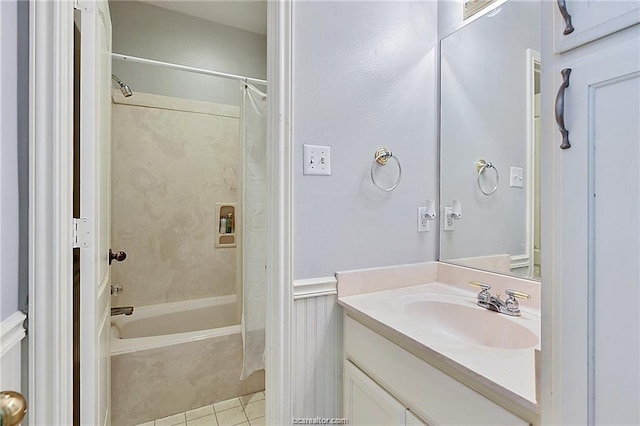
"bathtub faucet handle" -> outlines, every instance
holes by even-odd
[[[112,264],[113,260],[120,262],[124,261],[127,257],[127,253],[123,251],[119,251],[115,253],[110,249],[109,250],[109,259],[108,261],[110,266]]]

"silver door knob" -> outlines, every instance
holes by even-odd
[[[23,395],[18,392],[12,391],[2,391],[0,394],[0,426],[15,426],[20,424],[24,418],[27,412],[27,405],[26,400]]]

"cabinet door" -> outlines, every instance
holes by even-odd
[[[593,0],[589,1],[581,0],[556,1],[553,23],[554,33],[554,53],[561,53],[616,32],[640,22],[640,1],[636,0]],[[568,27],[568,22],[562,15],[569,16],[570,21],[573,28],[572,32],[565,34]],[[562,12],[561,4],[564,4],[566,13]]]
[[[385,425],[405,425],[405,407],[402,405],[381,387],[349,361],[345,361],[344,376],[344,404],[345,416],[349,421],[349,425],[360,425],[364,426]]]
[[[409,410],[406,410],[406,416],[405,425],[408,426],[427,426],[427,424],[425,423],[415,415]]]
[[[553,178],[554,191],[553,304],[554,397],[555,422],[565,424],[640,424],[640,377],[637,373],[640,362],[640,287],[639,283],[640,271],[640,150],[640,26],[628,30],[628,37],[612,37],[598,50],[589,49],[586,55],[567,55],[573,59],[557,58],[560,62],[553,67],[554,85],[556,89],[561,85],[560,70],[571,67],[570,84],[565,93],[565,123],[569,133],[570,149],[560,150],[560,134],[555,129],[552,148],[555,167]]]

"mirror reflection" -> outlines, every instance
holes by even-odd
[[[509,1],[441,40],[441,209],[440,260],[491,271],[539,279],[540,275],[540,211],[539,176],[540,22],[540,2],[523,2]]]

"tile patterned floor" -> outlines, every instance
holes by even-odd
[[[265,393],[262,391],[252,394],[246,395],[209,405],[185,412],[166,417],[145,423],[137,426],[233,426],[237,425],[244,426],[265,425]]]

